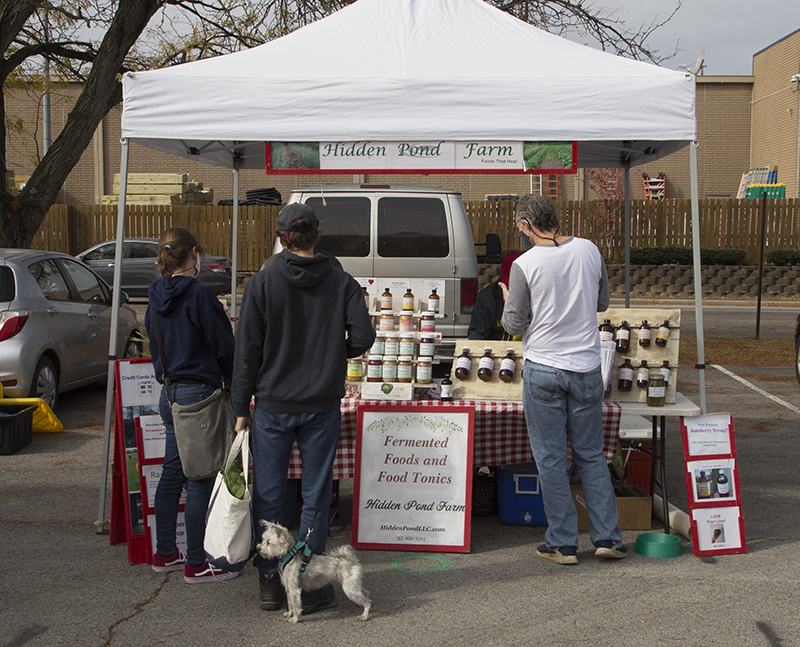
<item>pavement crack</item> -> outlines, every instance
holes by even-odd
[[[142,613],[148,605],[156,599],[170,580],[170,573],[167,573],[163,580],[156,590],[150,595],[148,599],[136,605],[132,614],[120,619],[109,627],[108,633],[103,643],[104,647],[110,647],[113,641],[115,632],[121,624]]]

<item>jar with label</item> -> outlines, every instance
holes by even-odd
[[[435,318],[434,313],[427,311],[422,313],[421,312],[420,325],[420,332],[435,332]]]
[[[435,352],[435,336],[431,334],[423,334],[420,335],[419,356],[422,357],[433,357]]]
[[[433,288],[431,293],[428,298],[427,310],[433,313],[438,313],[440,306],[440,298],[437,292],[437,288]]]
[[[639,388],[647,388],[650,378],[650,373],[648,365],[646,360],[642,360],[641,364],[637,370],[636,383]]]
[[[670,333],[670,329],[669,320],[665,320],[664,322],[658,329],[655,341],[656,345],[660,347],[665,347],[669,338]]]
[[[378,331],[374,342],[369,354],[372,355],[381,355],[385,354],[385,332],[381,331]]]
[[[623,354],[627,353],[630,348],[630,328],[627,322],[623,320],[620,324],[615,333],[616,341],[616,352]]]
[[[621,366],[619,366],[618,381],[617,387],[620,392],[627,392],[631,391],[634,375],[634,369],[630,362],[630,359],[626,358]]]
[[[506,356],[501,361],[499,373],[499,379],[506,383],[510,383],[513,379],[516,368],[516,363],[515,352],[513,348],[508,348]]]
[[[403,297],[403,301],[402,308],[405,311],[414,311],[415,307],[415,298],[412,292],[411,288],[407,288],[406,292]]]
[[[412,381],[413,373],[413,362],[411,356],[402,355],[398,357],[397,366],[397,382],[404,383],[409,383]]]
[[[413,332],[400,332],[399,355],[404,355],[413,356],[414,355],[415,343],[414,338],[415,336]]]
[[[363,293],[365,301],[365,305],[366,305],[368,312],[370,308],[370,296],[366,287],[363,287]]]
[[[669,361],[664,360],[660,368],[659,367],[659,372],[663,377],[666,386],[669,386],[671,377],[671,370],[669,365]]]
[[[382,382],[382,365],[383,355],[374,355],[370,354],[368,358],[367,371],[367,382]]]
[[[432,380],[432,364],[431,357],[426,357],[420,356],[417,361],[416,380],[417,384],[429,384]]]
[[[382,365],[382,382],[396,382],[398,375],[398,359],[396,355],[384,355]]]
[[[641,347],[649,347],[651,342],[651,330],[649,325],[647,321],[643,319],[638,335],[638,342]]]
[[[388,310],[393,311],[393,299],[392,294],[388,286],[385,290],[381,295],[380,304],[381,310]]]
[[[492,381],[492,376],[494,365],[494,359],[492,353],[492,349],[486,346],[484,354],[479,360],[478,377],[481,381],[488,382]]]
[[[347,371],[346,380],[349,382],[360,382],[363,378],[362,356],[359,356],[354,358],[348,358],[347,363]]]
[[[399,323],[398,328],[400,332],[408,332],[414,330],[414,322],[413,313],[408,310],[404,310],[399,313],[398,319]]]
[[[385,338],[385,355],[399,355],[399,332],[387,332]]]
[[[647,392],[647,402],[648,406],[653,406],[657,407],[664,406],[666,391],[666,386],[663,377],[660,373],[652,375],[648,383]]]
[[[462,347],[462,354],[456,359],[455,368],[455,377],[460,380],[467,380],[470,374],[472,361],[471,359],[469,347]]]
[[[390,331],[394,330],[394,312],[390,310],[382,310],[380,315],[379,326],[379,330],[384,331]]]
[[[599,325],[600,337],[600,341],[614,341],[614,328],[611,323],[610,319],[605,319],[603,324]]]
[[[712,494],[711,489],[711,482],[705,471],[700,471],[699,475],[696,479],[697,491],[698,498],[711,498]]]

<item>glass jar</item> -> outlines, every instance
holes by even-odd
[[[347,365],[347,375],[346,380],[349,382],[358,382],[362,381],[363,377],[362,357],[360,356],[353,358],[348,358]]]
[[[368,359],[367,370],[367,382],[382,382],[382,364],[383,356],[371,354]]]
[[[414,339],[416,335],[412,332],[400,332],[399,355],[414,356],[415,343]]]
[[[376,332],[376,337],[372,347],[370,351],[370,355],[385,355],[385,332],[381,331]]]
[[[664,406],[666,391],[666,385],[663,376],[659,373],[651,373],[647,388],[647,402],[648,406],[653,406],[657,407]]]
[[[434,313],[426,311],[421,314],[420,323],[420,332],[435,332],[435,317]]]
[[[382,368],[382,382],[396,382],[397,380],[398,364],[397,355],[386,355],[383,357]]]
[[[387,332],[385,338],[385,355],[399,355],[399,333],[395,332]]]
[[[397,382],[404,383],[409,383],[412,381],[413,373],[413,368],[412,357],[402,355],[398,357],[397,368]]]
[[[408,332],[414,330],[414,324],[413,311],[405,310],[400,313],[398,318],[399,324],[398,328],[400,332]]]
[[[432,366],[431,357],[426,357],[420,356],[417,363],[416,382],[419,384],[427,384],[432,382]]]
[[[394,312],[390,310],[382,310],[380,316],[379,330],[384,331],[394,331]]]
[[[420,336],[419,357],[433,357],[435,350],[435,336],[431,335],[421,334]]]

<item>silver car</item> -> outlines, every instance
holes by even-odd
[[[123,257],[121,271],[121,289],[133,297],[147,297],[150,284],[162,277],[157,268],[156,262],[159,246],[157,238],[124,238],[123,243]],[[203,264],[196,281],[208,287],[216,294],[224,294],[231,291],[231,262],[229,258],[203,255]],[[75,256],[92,269],[108,284],[112,286],[116,251],[116,241],[105,241]]]
[[[0,249],[0,380],[5,397],[40,397],[54,409],[58,393],[107,379],[108,352],[111,317],[111,291],[107,284],[84,265],[69,255],[51,252],[17,249]],[[119,312],[118,357],[138,357],[141,353],[141,342],[137,341],[140,331],[136,315],[130,307],[123,303]]]

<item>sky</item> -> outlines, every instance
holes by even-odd
[[[663,56],[678,48],[677,56],[660,64],[673,70],[681,63],[693,67],[701,51],[705,49],[705,75],[752,75],[752,58],[754,54],[800,28],[800,0],[683,0],[682,6],[672,20],[655,32],[647,41],[652,49],[658,49]],[[594,8],[614,10],[619,18],[625,21],[628,28],[637,28],[644,23],[649,24],[653,18],[665,19],[677,4],[675,0],[594,0]]]

